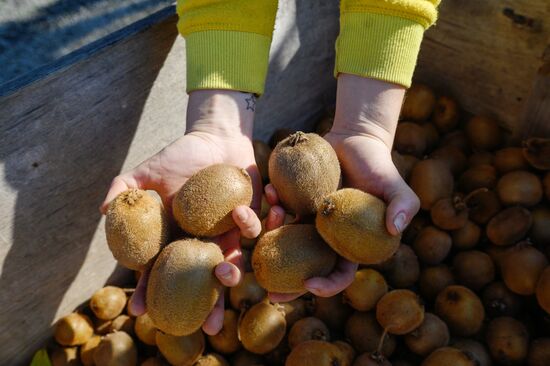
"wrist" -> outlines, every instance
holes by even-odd
[[[186,129],[186,134],[191,133],[207,133],[226,138],[240,138],[245,137],[252,139],[254,113],[256,106],[256,97],[252,94],[229,90],[197,90],[190,93],[187,110]]]

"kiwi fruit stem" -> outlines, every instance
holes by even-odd
[[[289,145],[293,147],[302,142],[309,140],[305,133],[301,131],[298,131],[290,136],[288,142]]]

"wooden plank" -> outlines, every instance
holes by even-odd
[[[543,64],[538,70],[537,74],[534,81],[530,97],[526,103],[524,117],[522,121],[524,127],[520,133],[522,137],[550,137],[550,43],[543,56]]]

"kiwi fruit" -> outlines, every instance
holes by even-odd
[[[93,326],[91,320],[85,315],[77,313],[71,313],[58,320],[55,327],[54,336],[58,344],[65,346],[72,346],[81,345],[87,342],[92,336],[94,332]]]
[[[132,336],[136,335],[135,334],[134,330],[135,322],[135,318],[133,318],[127,315],[123,314],[121,314],[111,321],[109,332],[122,331],[126,332],[127,333]]]
[[[215,267],[225,259],[218,245],[196,239],[183,239],[171,243],[163,249],[155,262],[150,274],[147,287],[146,300],[148,314],[157,328],[168,334],[179,336],[192,334],[201,327],[217,301],[222,286],[214,274]]]
[[[231,361],[232,366],[265,366],[262,356],[252,353],[243,349],[235,354],[232,358]]]
[[[174,218],[180,227],[189,234],[200,237],[214,237],[237,227],[232,217],[232,211],[238,206],[242,205],[249,206],[252,200],[252,185],[250,176],[245,169],[225,164],[214,164],[197,172],[187,180],[174,197],[172,204],[172,209]]]
[[[317,215],[315,222],[317,230],[326,242],[341,256],[355,263],[370,264],[380,263],[389,258],[396,252],[400,242],[400,235],[394,236],[388,232],[385,224],[386,204],[380,199],[368,193],[356,189],[346,188],[335,192],[325,197]]]
[[[158,357],[150,357],[146,359],[139,365],[142,366],[166,366],[168,365],[162,358]]]
[[[532,225],[532,217],[530,211],[522,207],[516,207],[507,208],[501,211],[490,220],[486,227],[486,235],[493,244],[498,245],[510,245],[516,243],[525,237]]]
[[[236,286],[229,289],[229,297],[231,305],[235,310],[240,310],[244,308],[248,308],[253,305],[263,300],[266,296],[266,292],[258,283],[253,272],[245,272],[243,275],[240,283]]]
[[[427,138],[426,131],[418,124],[411,122],[402,122],[397,125],[394,141],[394,147],[399,153],[412,155],[418,158],[422,157],[427,148]]]
[[[137,364],[137,348],[131,336],[121,330],[104,336],[96,347],[93,353],[93,358],[95,365],[110,366],[133,366]]]
[[[269,157],[271,153],[271,148],[267,144],[262,141],[258,140],[253,140],[252,144],[253,146],[255,160],[260,174],[264,182],[269,181],[268,168]]]
[[[269,176],[271,183],[277,191],[280,201],[284,207],[292,212],[301,216],[315,214],[324,197],[337,190],[340,182],[340,167],[336,153],[328,142],[318,135],[311,133],[298,132],[281,141],[274,149],[269,160]]]
[[[483,248],[484,252],[490,256],[494,263],[496,268],[500,270],[503,260],[513,247],[495,245],[488,243]],[[523,243],[521,242],[515,245]]]
[[[97,319],[98,318],[94,319],[94,332],[97,334],[104,335],[110,332],[111,332],[112,326],[112,321],[110,320],[105,320]]]
[[[230,366],[228,362],[220,355],[212,353],[200,357],[193,366]]]
[[[311,303],[303,298],[298,298],[291,301],[279,304],[283,309],[285,316],[286,323],[289,328],[293,326],[297,321],[307,316],[308,310],[312,307]]]
[[[471,339],[454,339],[451,345],[453,347],[461,350],[468,354],[477,362],[475,366],[492,366],[491,356],[485,346],[481,343]]]
[[[446,346],[449,342],[450,336],[448,328],[445,322],[435,315],[431,313],[425,313],[423,321],[419,327],[407,334],[404,338],[405,343],[412,352],[421,356],[426,356],[438,348]]]
[[[392,365],[385,357],[380,355],[376,353],[364,353],[360,355],[359,355],[355,361],[353,362],[353,366],[390,366]]]
[[[433,115],[432,119],[433,123],[437,128],[440,132],[444,133],[449,132],[456,128],[458,124],[460,115],[460,109],[457,102],[453,98],[446,96],[441,96],[437,98]]]
[[[483,252],[476,250],[471,250],[458,253],[453,259],[453,270],[456,278],[459,283],[475,291],[479,291],[485,286],[493,281],[495,277],[495,267],[490,256]]]
[[[529,138],[523,142],[523,147],[522,151],[525,158],[531,166],[537,169],[544,170],[550,170],[550,138]]]
[[[473,149],[492,151],[496,149],[500,146],[502,137],[501,134],[501,130],[497,121],[487,116],[474,116],[466,123],[465,132]]]
[[[531,211],[533,222],[530,232],[530,237],[534,243],[539,245],[543,245],[550,242],[550,208],[540,207],[534,209]]]
[[[78,355],[78,347],[58,347],[51,353],[50,360],[52,366],[80,366],[81,364]]]
[[[147,313],[137,316],[135,321],[134,328],[135,333],[138,339],[144,343],[152,346],[156,345],[156,336],[157,330],[152,320]]]
[[[478,366],[476,361],[470,353],[457,348],[451,347],[441,347],[432,352],[421,364],[421,366],[441,366],[445,365],[460,366]]]
[[[539,338],[532,341],[530,345],[527,358],[527,362],[529,366],[545,366],[550,365],[550,338]]]
[[[95,292],[92,296],[90,302],[90,307],[96,317],[103,320],[110,320],[115,318],[123,312],[127,299],[125,292],[121,288],[113,286],[107,286]]]
[[[536,289],[536,297],[539,305],[546,313],[550,314],[550,267],[547,266],[542,272],[539,277]]]
[[[481,228],[476,224],[470,220],[467,220],[465,225],[461,228],[457,230],[453,230],[451,233],[452,243],[452,247],[456,249],[461,250],[471,249],[477,246],[480,240],[481,236]]]
[[[425,227],[431,224],[430,219],[421,213],[419,213],[413,217],[409,224],[403,233],[402,238],[402,242],[411,245],[414,241],[421,230]]]
[[[550,201],[550,172],[546,174],[543,179],[543,184],[545,195],[547,200]]]
[[[420,160],[412,155],[400,154],[397,150],[392,150],[391,157],[392,155],[392,160],[399,173],[404,180],[408,181],[415,164]]]
[[[380,269],[383,273],[386,280],[393,288],[405,288],[410,287],[418,280],[420,273],[420,265],[417,257],[413,250],[409,245],[400,244],[397,251],[391,258],[380,264]]]
[[[426,150],[429,151],[433,150],[437,145],[439,142],[439,133],[436,127],[433,123],[426,122],[419,125],[424,131],[424,133],[426,137]]]
[[[491,165],[478,165],[469,168],[460,175],[458,182],[458,187],[462,192],[469,193],[477,189],[482,188],[492,189],[496,188],[498,175],[496,169]]]
[[[330,341],[330,332],[328,328],[322,321],[317,318],[313,317],[306,317],[297,321],[290,329],[288,336],[288,343],[291,349],[295,348],[299,344],[306,341],[313,340]]]
[[[266,233],[260,237],[252,255],[252,265],[257,282],[268,291],[282,293],[296,293],[305,291],[304,281],[312,277],[325,276],[332,272],[337,260],[337,255],[323,240],[313,225],[285,225]]]
[[[417,294],[409,290],[400,289],[398,290],[393,290],[384,295],[376,305],[376,318],[380,325],[389,333],[398,335],[402,335],[410,332],[417,328],[424,321],[424,308]]]
[[[350,316],[346,322],[345,331],[346,339],[349,339],[352,345],[357,352],[362,353],[366,352],[371,353],[378,351],[379,344],[384,334],[384,332],[377,320],[374,312],[360,312],[356,311]],[[394,336],[388,333],[382,340],[382,346],[380,353],[386,357],[390,357],[396,349],[396,340]]]
[[[334,120],[334,116],[327,116],[323,118],[317,123],[315,131],[319,136],[323,136],[327,134],[332,128]]]
[[[521,298],[508,289],[503,282],[498,281],[490,284],[483,290],[482,299],[486,312],[490,317],[511,316],[513,317],[518,315],[521,309]]]
[[[501,204],[497,194],[493,191],[487,190],[479,190],[471,193],[466,201],[469,208],[469,219],[476,223],[481,225],[485,224],[495,215],[501,210]]]
[[[275,349],[264,355],[264,359],[269,366],[273,366],[284,365],[285,361],[289,354],[290,354],[291,350],[289,346],[287,337],[285,337],[279,344]]]
[[[205,348],[205,341],[203,333],[200,330],[185,336],[175,336],[167,334],[161,331],[157,331],[156,336],[156,342],[158,349],[164,358],[172,365],[192,366],[200,358]]]
[[[490,152],[486,151],[477,151],[473,153],[468,157],[468,166],[472,167],[480,165],[493,165],[494,159],[494,154]]]
[[[496,190],[502,203],[509,206],[514,205],[520,205],[528,207],[533,206],[540,202],[543,196],[543,189],[541,181],[535,174],[522,170],[518,170],[507,173],[499,179]]]
[[[548,265],[548,261],[546,257],[542,252],[530,245],[524,244],[518,244],[505,255],[501,264],[501,275],[506,286],[513,292],[520,295],[531,295],[535,294],[537,286],[537,282],[541,274]]]
[[[224,354],[229,354],[238,351],[241,347],[238,335],[238,329],[239,315],[236,311],[229,309],[225,309],[222,329],[215,335],[208,335],[207,338],[212,348],[217,352]]]
[[[314,340],[310,340],[299,344],[293,348],[286,361],[285,366],[329,366],[342,365],[345,357],[341,350],[336,346],[326,341]]]
[[[526,160],[523,155],[522,149],[519,147],[508,147],[499,150],[495,152],[493,164],[499,173],[502,174],[517,170],[524,170],[528,168],[528,164]]]
[[[265,301],[254,305],[245,313],[239,325],[238,332],[241,341],[245,349],[251,352],[259,354],[265,354],[271,351],[277,347],[284,337],[286,332],[286,321],[281,307],[277,305],[273,305]]]
[[[273,134],[270,139],[269,144],[272,149],[276,147],[277,144],[292,135],[296,133],[296,131],[292,129],[286,128],[281,128],[276,130],[275,130]]]
[[[446,322],[453,335],[462,336],[471,336],[479,332],[483,323],[485,316],[484,306],[478,296],[472,291],[464,286],[456,285],[452,285],[447,287],[438,294],[435,301],[435,312],[440,318]]]
[[[461,130],[456,130],[442,136],[439,146],[453,146],[461,150],[463,153],[468,154],[470,151],[470,144],[465,132]]]
[[[450,199],[450,197],[441,199],[432,206],[430,213],[431,218],[434,225],[444,230],[457,230],[465,226],[468,220],[468,210],[466,205],[460,196],[456,195]]]
[[[434,110],[436,103],[436,97],[431,88],[423,84],[414,84],[407,90],[402,107],[400,117],[402,119],[409,119],[417,121],[423,121],[429,118]]]
[[[421,230],[414,243],[413,248],[420,261],[429,265],[435,265],[441,263],[448,255],[452,246],[452,241],[451,237],[448,233],[433,226],[428,226]]]
[[[387,293],[388,289],[388,286],[383,276],[378,271],[367,268],[358,270],[355,274],[354,281],[344,290],[343,295],[345,301],[356,310],[363,311],[369,311],[375,308],[377,303],[383,295]]]
[[[463,151],[458,148],[454,146],[441,146],[430,154],[430,158],[440,160],[444,162],[448,167],[452,173],[452,174],[456,176],[461,173],[466,169],[467,164],[467,160],[466,156]]]
[[[353,310],[350,306],[345,303],[342,294],[338,294],[331,297],[320,297],[316,296],[313,298],[312,305],[313,308],[312,315],[321,320],[331,329],[340,330],[344,328],[346,322]]]
[[[83,366],[94,366],[93,354],[96,348],[101,341],[101,337],[98,335],[93,335],[88,341],[81,346],[79,350],[80,360]]]
[[[453,273],[447,265],[442,264],[436,266],[423,268],[420,274],[418,285],[421,294],[426,300],[433,301],[441,291],[447,287],[456,283]]]
[[[105,227],[107,243],[113,255],[118,262],[125,267],[133,270],[142,271],[151,264],[164,245],[168,243],[170,232],[169,219],[161,203],[147,192],[139,189],[130,189],[119,194],[109,205],[106,215]]]
[[[497,363],[506,365],[521,364],[527,358],[529,343],[529,335],[524,325],[517,320],[511,317],[500,317],[492,320],[489,324],[486,333],[486,343],[493,358]]]
[[[454,183],[453,177],[448,165],[444,161],[436,159],[427,159],[418,162],[414,167],[411,173],[409,184],[420,200],[421,208],[425,210],[430,210],[433,205],[442,198],[450,197],[453,191]]]
[[[352,364],[356,356],[356,352],[352,346],[348,343],[340,340],[338,341],[333,342],[334,345],[338,347],[343,354],[344,358],[343,362],[342,362],[341,366],[352,366]]]

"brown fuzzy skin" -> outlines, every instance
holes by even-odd
[[[272,150],[267,144],[262,141],[257,140],[253,140],[253,147],[255,159],[257,166],[263,181],[265,182],[269,180],[268,169],[268,164],[270,155]]]
[[[78,347],[61,347],[55,349],[50,356],[50,359],[52,366],[80,366],[81,364],[78,357]]]
[[[456,283],[453,273],[447,265],[442,264],[432,267],[425,267],[420,274],[419,282],[418,284],[421,294],[426,300],[433,301],[441,291],[447,287]]]
[[[351,343],[357,352],[362,353],[366,352],[371,353],[377,351],[380,340],[384,332],[377,320],[374,312],[360,312],[356,311],[347,319],[345,330],[346,339],[349,339]],[[390,357],[396,349],[396,340],[394,336],[388,333],[384,338],[381,353],[386,357]]]
[[[470,153],[470,144],[466,135],[463,130],[456,130],[442,136],[439,145],[442,146],[453,146],[459,148],[463,153],[468,154]]]
[[[392,155],[392,160],[402,178],[406,181],[408,181],[411,173],[414,166],[419,160],[419,159],[411,155],[401,154],[395,150],[392,150],[391,157]]]
[[[356,352],[350,344],[346,342],[342,341],[336,341],[332,343],[338,347],[343,354],[344,356],[343,362],[342,362],[341,366],[351,366],[356,356]]]
[[[200,330],[186,336],[173,336],[157,330],[156,337],[156,343],[160,352],[171,365],[186,366],[192,366],[200,358],[205,348],[205,341],[203,333]]]
[[[111,202],[107,211],[105,224],[106,236],[109,247],[114,257],[121,265],[133,270],[142,271],[149,266],[160,251],[168,243],[170,232],[169,219],[161,203],[145,191],[137,189],[130,189],[120,194]]]
[[[93,294],[90,300],[90,307],[96,317],[103,320],[110,320],[115,318],[123,312],[127,299],[125,292],[121,288],[113,286],[106,286]]]
[[[525,158],[529,163],[533,167],[537,169],[544,170],[550,170],[550,138],[530,138],[523,142],[523,154]]]
[[[444,230],[456,230],[465,226],[468,220],[468,211],[466,206],[460,197],[456,196],[452,198],[445,198],[440,200],[434,204],[430,211],[430,215],[434,224],[438,227]]]
[[[501,275],[506,286],[513,292],[517,294],[526,296],[535,294],[539,277],[548,265],[548,261],[544,253],[530,245],[519,244],[510,250],[503,258],[501,265]]]
[[[256,354],[265,354],[275,349],[284,338],[286,331],[286,321],[282,309],[277,305],[273,305],[267,302],[262,302],[253,306],[245,313],[240,322],[239,327],[239,337],[245,349]]]
[[[144,343],[152,346],[156,345],[156,334],[157,330],[152,320],[146,312],[145,314],[138,316],[135,321],[134,330],[137,337]]]
[[[409,184],[420,200],[421,208],[425,210],[430,210],[433,205],[439,200],[451,196],[453,191],[454,183],[453,176],[448,166],[444,161],[435,159],[427,159],[418,162],[414,167],[411,173]]]
[[[193,366],[230,366],[228,362],[221,356],[217,354],[211,353],[201,357]]]
[[[112,320],[110,327],[109,332],[122,331],[126,332],[127,333],[131,336],[135,336],[134,328],[135,324],[135,318],[133,318],[127,315],[123,314],[119,315],[119,316]]]
[[[354,360],[353,366],[392,366],[392,365],[385,357],[378,355],[375,352],[374,354],[368,353],[364,353],[360,355],[359,355],[355,361]]]
[[[174,198],[172,204],[173,216],[180,227],[189,234],[199,237],[211,237],[220,235],[237,226],[232,217],[232,211],[239,205],[250,206],[253,192],[251,179],[246,170],[225,164],[215,164],[201,170],[190,177],[180,189]]]
[[[529,335],[527,330],[523,324],[517,320],[511,317],[501,317],[494,319],[489,323],[486,334],[486,341],[490,352],[494,360],[503,365],[522,364],[527,356],[529,344]]]
[[[446,322],[453,335],[470,336],[478,333],[481,328],[485,315],[484,308],[478,296],[466,287],[457,285],[450,285],[438,294],[435,303],[435,312],[440,318]]]
[[[286,225],[266,233],[259,239],[252,256],[252,265],[258,284],[268,291],[282,293],[295,293],[304,291],[304,281],[312,277],[325,276],[332,272],[337,260],[337,255],[321,238],[313,225]]]
[[[443,347],[438,349],[433,352],[422,362],[421,366],[441,366],[445,365],[454,366],[478,366],[475,359],[467,352],[451,347]]]
[[[311,305],[309,302],[302,298],[298,298],[291,301],[278,304],[283,308],[285,316],[286,321],[289,328],[293,326],[297,321],[307,316],[308,310]]]
[[[402,154],[409,154],[418,158],[422,157],[427,148],[427,135],[425,130],[420,125],[413,122],[402,122],[397,125],[394,141],[394,146],[397,151]]]
[[[72,346],[84,344],[92,337],[94,331],[92,322],[87,316],[77,313],[72,313],[58,320],[55,328],[54,337],[58,344],[65,346]]]
[[[317,340],[312,340],[310,341],[304,342],[295,347],[289,355],[285,363],[285,366],[339,366],[343,364],[345,355],[338,347],[328,342]]]
[[[491,357],[486,347],[481,343],[471,339],[461,338],[463,339],[453,339],[451,346],[455,348],[459,349],[467,353],[474,359],[479,363],[475,366],[492,366],[492,362]]]
[[[546,174],[543,180],[543,185],[545,193],[546,198],[549,202],[550,200],[550,172]]]
[[[244,308],[248,308],[253,305],[261,301],[265,298],[266,292],[258,283],[253,272],[248,272],[243,274],[241,282],[236,286],[229,289],[229,299],[232,307],[236,310],[240,310]]]
[[[550,209],[545,207],[534,208],[531,212],[533,220],[533,224],[529,235],[534,244],[543,245],[550,242]]]
[[[388,286],[383,276],[375,269],[359,269],[355,274],[354,281],[344,290],[343,295],[346,302],[356,310],[361,311],[369,311],[375,308],[376,305],[380,298],[388,292]]]
[[[472,194],[468,199],[467,204],[469,208],[469,218],[474,222],[481,225],[485,224],[501,210],[501,204],[497,194],[493,191],[481,191]]]
[[[345,188],[326,196],[317,214],[315,223],[318,231],[325,241],[341,256],[355,263],[368,264],[380,263],[388,259],[395,253],[399,246],[401,235],[394,236],[389,233],[385,225],[386,204],[380,199],[370,194],[351,188]]]
[[[467,165],[467,159],[465,154],[458,148],[454,146],[447,146],[445,145],[440,147],[434,151],[430,154],[430,158],[441,160],[446,163],[452,174],[456,176],[461,173],[466,169]]]
[[[450,236],[447,232],[434,227],[435,226],[428,226],[421,230],[421,231],[413,244],[413,248],[420,261],[426,264],[433,265],[441,263],[448,255],[452,246],[452,240]]]
[[[550,267],[546,267],[540,276],[537,284],[536,291],[536,297],[539,305],[550,315]]]
[[[501,211],[490,220],[486,227],[486,235],[493,244],[498,245],[511,245],[523,239],[530,229],[532,224],[532,217],[530,211],[522,207],[511,207]]]
[[[453,98],[446,96],[440,96],[437,100],[432,119],[434,124],[442,134],[443,133],[449,132],[456,128],[459,121],[460,113],[460,109],[457,102]]]
[[[224,354],[228,354],[236,352],[242,347],[238,337],[238,323],[239,317],[238,313],[230,309],[226,309],[224,312],[223,326],[219,333],[215,335],[208,335],[207,337],[210,344],[215,351]]]
[[[479,165],[469,168],[463,172],[458,181],[458,186],[462,192],[469,193],[477,189],[482,188],[493,189],[496,187],[498,175],[496,170],[493,166],[489,165]]]
[[[510,316],[517,316],[521,309],[522,299],[507,288],[503,282],[497,281],[490,284],[483,290],[482,299],[484,306],[489,317]]]
[[[446,346],[450,340],[450,336],[448,328],[445,322],[435,315],[431,313],[425,313],[424,320],[420,326],[410,333],[404,336],[404,340],[408,348],[414,353],[422,356],[426,356],[438,348]]]
[[[150,357],[148,358],[139,365],[142,366],[168,366],[169,364],[165,362],[162,358],[156,357]]]
[[[473,116],[467,123],[465,127],[465,132],[473,149],[491,151],[497,149],[501,142],[501,130],[498,124],[498,122],[491,118],[486,116]]]
[[[512,171],[519,170],[523,170],[528,169],[529,166],[527,161],[523,155],[522,148],[516,147],[508,147],[496,151],[494,157],[493,164],[500,174],[504,174]]]
[[[483,252],[475,250],[459,252],[453,259],[453,270],[456,278],[459,283],[475,291],[479,291],[486,285],[492,282],[495,277],[495,266],[490,256]]]
[[[434,110],[436,103],[436,96],[431,88],[423,84],[414,84],[407,90],[400,114],[400,119],[409,119],[417,121],[423,121],[429,118]]]
[[[299,344],[306,341],[313,340],[330,341],[330,332],[328,328],[322,321],[317,318],[313,317],[306,317],[297,321],[290,329],[288,337],[288,343],[291,349],[295,348]]]
[[[303,216],[315,214],[324,197],[338,189],[341,171],[337,155],[329,143],[317,134],[297,132],[279,143],[274,149],[269,159],[269,176],[271,183],[277,191],[279,199],[284,207],[293,213]]]
[[[418,295],[412,291],[408,290],[393,290],[384,295],[376,305],[376,318],[382,327],[392,334],[401,335],[409,333],[421,325],[424,319],[424,307],[420,302]]]
[[[529,207],[535,205],[541,201],[543,196],[543,189],[541,181],[535,174],[525,171],[520,170],[516,171],[510,172],[500,178],[497,184],[496,190],[501,202],[505,205],[509,206],[514,205],[520,205]]]
[[[213,308],[223,287],[214,274],[215,267],[225,259],[218,245],[196,239],[183,239],[171,243],[165,247],[157,259],[151,271],[147,287],[146,300],[148,313],[156,327],[166,333],[179,336],[191,334],[199,329]]]
[[[538,338],[531,342],[528,354],[527,360],[528,366],[546,366],[550,365],[550,338]]]
[[[467,249],[471,249],[477,246],[479,242],[481,235],[481,228],[476,224],[472,221],[468,220],[465,225],[461,228],[457,230],[452,231],[451,235],[452,239],[452,244],[453,248],[461,250]]]
[[[313,313],[312,315],[320,319],[331,328],[329,329],[343,330],[346,322],[353,310],[349,305],[345,304],[342,294],[338,294],[331,297],[321,297],[315,296],[312,301],[313,309]]]
[[[394,288],[406,288],[411,286],[419,279],[420,271],[420,266],[418,258],[413,250],[410,246],[404,244],[400,244],[397,250],[392,257],[379,265],[380,270],[383,272],[385,278],[390,286]]]
[[[483,151],[476,151],[469,156],[468,161],[468,167],[472,167],[480,165],[493,165],[494,157],[494,156],[491,152]]]
[[[137,363],[137,348],[131,337],[125,332],[121,331],[109,334],[104,337],[96,348],[93,354],[95,365],[112,366],[135,366]]]
[[[439,133],[437,129],[433,123],[432,123],[427,122],[420,125],[422,129],[423,129],[426,136],[426,143],[427,151],[431,151],[434,147],[436,147],[439,142]]]
[[[262,356],[252,353],[243,349],[235,354],[231,360],[231,366],[249,366],[254,365],[263,366],[265,365]]]
[[[80,360],[83,366],[94,366],[93,354],[96,348],[101,341],[101,337],[98,335],[93,335],[86,343],[81,346],[79,350]]]

